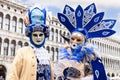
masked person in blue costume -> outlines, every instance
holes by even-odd
[[[52,68],[52,63],[50,59],[50,55],[47,50],[46,51],[43,47],[45,43],[46,39],[49,35],[49,28],[46,24],[46,14],[47,14],[45,9],[42,9],[42,10],[38,7],[34,7],[29,10],[28,10],[26,15],[25,16],[24,20],[26,27],[25,31],[25,35],[29,38],[30,42],[30,46],[24,47],[19,49],[16,54],[15,58],[12,64],[11,71],[9,75],[9,79],[7,80],[54,80],[53,78],[52,71],[53,73]]]
[[[57,63],[55,65],[55,75],[57,80],[107,80],[107,78],[103,63],[102,62],[102,61],[98,55],[99,55],[96,50],[98,50],[94,47],[87,43],[88,39],[93,38],[104,38],[112,35],[116,32],[113,30],[112,29],[113,27],[116,21],[117,20],[109,19],[103,19],[104,13],[105,12],[101,12],[97,13],[96,7],[94,3],[88,6],[84,9],[79,5],[78,6],[75,10],[69,6],[67,4],[64,8],[63,13],[58,13],[58,18],[61,24],[62,24],[67,28],[70,33],[70,37],[67,37],[62,35],[62,37],[68,41],[69,45],[66,47],[60,48],[59,51],[59,59]]]

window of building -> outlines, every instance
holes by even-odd
[[[1,5],[2,9],[4,7],[2,3]]]
[[[62,42],[62,37],[60,36],[60,42],[61,44]],[[60,29],[60,35],[62,34],[62,31]]]
[[[50,53],[50,49],[48,45],[47,48],[46,48],[48,52],[49,53]]]
[[[52,54],[52,59],[54,62],[54,48],[53,47],[51,48]]]
[[[53,41],[54,39],[54,29],[52,27],[51,35]]]
[[[58,30],[56,28],[55,38],[56,36],[56,42],[58,42]]]
[[[3,19],[3,14],[4,13],[0,12],[0,29],[2,29]]]
[[[17,49],[21,48],[22,46],[22,42],[20,40],[18,43]]]
[[[57,21],[56,24],[57,26]]]
[[[12,21],[11,32],[15,32],[16,23],[15,20]]]
[[[10,7],[6,7],[8,8],[9,11],[10,9]]]
[[[23,25],[21,19],[18,24],[19,24],[18,29],[17,27],[17,32],[20,33],[22,33],[22,29]]]
[[[15,12],[18,10],[14,9]]]
[[[53,24],[54,24],[53,20],[52,23]]]
[[[52,40],[54,40],[54,32],[51,32]]]
[[[8,30],[9,26],[9,19],[7,19],[5,20],[6,24],[5,22],[5,28],[3,29]]]
[[[21,14],[24,12],[20,11]]]
[[[4,55],[8,56],[6,55],[8,55],[8,47],[9,45],[6,41],[4,44]]]
[[[17,25],[16,17],[13,17],[11,29],[10,31],[13,32],[17,31],[16,30],[16,26],[17,28],[16,23]]]
[[[15,56],[15,44],[13,42],[11,45],[11,56]]]
[[[66,35],[65,31],[63,35],[66,36]],[[64,44],[66,42],[64,38]]]
[[[5,25],[4,30],[9,30],[10,24],[10,16],[8,14],[5,19]]]
[[[24,46],[28,46],[30,45],[26,42],[25,41]]]
[[[1,53],[2,43],[2,39],[0,37],[0,55]]]
[[[0,14],[0,30],[2,27],[2,16]]]

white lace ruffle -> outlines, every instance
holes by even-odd
[[[48,64],[49,66],[50,62],[50,55],[47,50],[42,47],[40,48],[38,48],[34,47],[31,43],[31,45],[34,49],[36,56],[39,61],[39,64]]]

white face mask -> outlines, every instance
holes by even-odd
[[[32,32],[32,39],[34,43],[34,44],[38,45],[42,44],[45,38],[44,33],[39,31],[34,31],[36,32]]]
[[[85,41],[85,38],[83,34],[79,32],[73,32],[71,36],[70,45],[72,49],[76,49],[79,45],[83,45]]]

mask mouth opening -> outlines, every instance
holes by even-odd
[[[41,40],[37,40],[37,42],[41,42]]]
[[[71,43],[71,47],[72,49],[76,49],[78,46],[78,44],[76,43]]]

